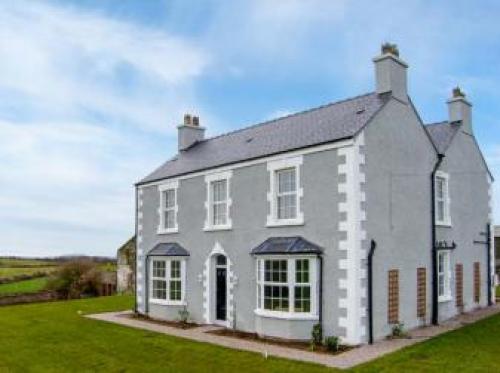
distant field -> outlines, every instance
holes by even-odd
[[[5,258],[0,258],[0,267],[22,267],[26,266],[27,267],[45,267],[54,266],[58,264],[57,262],[32,259]]]
[[[0,267],[0,279],[7,279],[12,278],[16,276],[23,275],[33,275],[37,273],[42,273],[49,274],[58,268],[55,265],[50,267]]]
[[[22,294],[20,293],[27,294],[36,293],[44,290],[47,284],[48,278],[46,277],[38,278],[27,280],[6,284],[0,284],[0,298],[2,295],[17,294]]]

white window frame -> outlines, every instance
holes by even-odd
[[[450,204],[449,185],[449,175],[446,173],[441,171],[437,171],[435,175],[435,202],[434,200],[435,206],[435,221],[436,225],[443,226],[451,226]],[[444,195],[442,198],[438,198],[438,179],[444,180],[444,184],[443,191]],[[443,202],[443,209],[444,207],[443,215],[444,219],[440,220],[438,211],[439,202]]]
[[[446,302],[452,300],[451,285],[451,255],[449,250],[440,250],[437,252],[438,286],[438,302]],[[440,258],[443,258],[443,267],[441,271],[439,268]],[[440,292],[440,284],[443,280],[443,293]]]
[[[254,313],[259,316],[264,317],[294,320],[318,320],[318,289],[319,281],[318,277],[319,269],[319,261],[317,256],[307,255],[265,255],[257,258],[256,263],[256,306]],[[302,283],[296,283],[296,265],[295,267],[296,260],[302,260],[309,259],[309,282],[307,283],[310,287],[310,312],[295,312],[295,286],[300,286]],[[278,286],[288,286],[289,300],[289,311],[278,311],[268,310],[264,308],[264,288],[265,284],[275,284]],[[264,271],[266,260],[287,260],[287,284],[281,283],[265,282]]]
[[[150,266],[149,270],[150,275],[149,284],[149,301],[153,304],[165,305],[182,306],[186,305],[186,258],[173,256],[174,257],[150,257]],[[181,300],[170,300],[170,282],[180,280],[177,278],[171,278],[171,262],[176,261],[180,262]],[[162,299],[154,298],[153,285],[153,280],[159,280],[157,279],[166,280],[166,299]],[[153,270],[154,262],[165,262],[165,277],[163,278],[152,276],[154,275]]]
[[[271,161],[267,163],[267,169],[269,173],[270,186],[267,198],[269,206],[269,212],[267,218],[267,227],[295,225],[304,225],[304,217],[301,206],[303,194],[303,189],[301,185],[301,167],[303,163],[303,156],[296,156],[298,157],[287,158]],[[277,173],[278,171],[291,168],[295,168],[296,198],[296,211],[295,218],[289,219],[278,219],[278,186]]]
[[[178,186],[179,184],[177,180],[174,180],[158,185],[159,197],[159,208],[158,206],[159,222],[157,232],[159,234],[165,234],[178,233]],[[165,214],[166,210],[164,194],[169,190],[174,190],[175,198],[175,203],[173,208],[170,209],[174,211],[174,227],[165,228]]]
[[[231,191],[231,185],[232,171],[216,173],[205,175],[206,191],[205,207],[206,213],[206,217],[204,227],[204,231],[211,231],[228,230],[232,229],[231,208],[232,204]],[[226,184],[226,224],[214,224],[213,205],[214,205],[213,196],[213,183],[225,180]]]

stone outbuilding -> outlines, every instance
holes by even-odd
[[[121,293],[126,292],[133,292],[135,288],[135,266],[136,244],[136,238],[137,237],[133,236],[117,250],[117,292]]]

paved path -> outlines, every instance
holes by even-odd
[[[460,315],[437,326],[419,328],[409,332],[409,338],[377,341],[374,345],[364,345],[338,355],[331,355],[306,351],[270,344],[211,334],[205,332],[221,328],[217,326],[203,326],[184,330],[177,328],[128,317],[131,313],[130,311],[95,314],[85,316],[92,319],[110,322],[151,331],[218,345],[230,348],[255,352],[265,355],[270,355],[282,358],[310,362],[337,368],[348,368],[369,361],[407,346],[424,341],[442,333],[453,330],[500,312],[500,304],[491,307],[479,309],[469,313]]]

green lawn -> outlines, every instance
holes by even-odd
[[[38,278],[11,283],[5,284],[0,284],[0,296],[9,294],[30,293],[35,293],[43,290],[46,286],[48,280],[47,276]]]
[[[202,343],[198,343],[154,333],[82,318],[79,313],[90,313],[114,310],[129,309],[134,301],[131,297],[117,296],[67,302],[58,302],[4,307],[0,307],[0,370],[25,372],[30,371],[93,371],[218,372],[320,372],[333,371],[320,366],[272,358],[266,359],[259,354],[233,350]],[[438,372],[457,371],[500,371],[500,314],[478,323],[384,357],[354,370],[363,372],[368,371],[378,372],[423,371]]]

